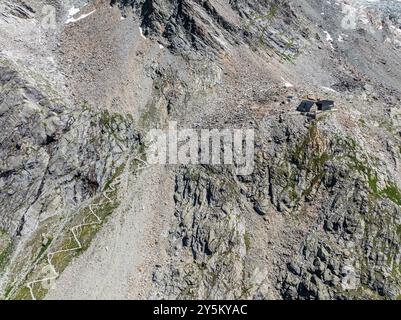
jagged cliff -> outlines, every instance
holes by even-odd
[[[401,297],[401,156],[400,31],[401,4],[396,1],[334,1],[172,0],[52,1],[0,1],[0,125],[4,133],[0,146],[0,292],[3,299],[135,298],[182,299],[395,299]],[[255,129],[255,160],[252,174],[240,175],[234,165],[151,165],[147,158],[147,134],[152,128],[166,129],[175,120],[182,129]],[[336,108],[313,119],[295,110],[306,95],[335,100]]]

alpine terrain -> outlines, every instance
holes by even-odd
[[[83,0],[0,0],[0,253],[0,299],[158,299],[364,300],[368,299],[401,300],[401,0]],[[193,143],[203,132],[215,137],[213,146],[214,161],[195,161],[204,149]],[[167,139],[169,160],[154,161],[161,152]],[[178,133],[177,152],[174,148],[170,133]]]

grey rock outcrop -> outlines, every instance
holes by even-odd
[[[55,282],[90,247],[88,266],[102,268],[124,262],[124,252],[108,253],[119,246],[112,241],[126,241],[122,235],[125,214],[134,220],[166,223],[142,231],[144,245],[132,246],[149,257],[132,267],[133,276],[122,270],[123,287],[136,286],[132,297],[164,299],[399,299],[401,294],[401,100],[399,66],[400,56],[399,3],[359,5],[359,1],[331,3],[314,0],[293,1],[134,0],[90,1],[86,7],[73,0],[69,9],[57,1],[41,1],[31,6],[22,0],[13,4],[1,0],[7,10],[0,17],[1,27],[11,22],[19,27],[0,34],[1,57],[0,64],[0,190],[0,297],[7,299],[45,298],[49,289],[39,285],[50,270]],[[254,171],[249,175],[236,174],[235,165],[187,165],[152,167],[152,179],[146,180],[146,135],[149,129],[168,127],[168,121],[178,121],[178,128],[247,128],[255,131]],[[299,102],[310,94],[336,101],[336,109],[317,115],[304,115],[295,111]],[[54,31],[41,30],[36,15],[41,4],[51,4],[57,7],[57,25]],[[355,29],[342,26],[344,15],[339,8],[356,9]],[[132,204],[134,192],[140,193],[141,184],[129,192],[123,182],[154,184]],[[94,246],[92,241],[100,230],[113,235]],[[97,288],[100,279],[88,278],[87,288]],[[38,28],[38,32],[24,34],[31,24]],[[65,24],[70,12],[76,12],[72,23]],[[140,182],[135,181],[138,170],[144,170]],[[109,225],[117,211],[119,221]],[[21,41],[10,41],[17,35],[21,35]],[[42,46],[33,41],[38,34]],[[121,39],[134,42],[127,46]]]

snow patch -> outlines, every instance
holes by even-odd
[[[68,10],[68,17],[70,18],[74,16],[75,15],[80,12],[80,9],[75,7],[74,5],[73,7]]]
[[[330,45],[330,46],[333,51],[335,50],[333,46],[333,39],[329,32],[328,31],[324,31],[324,32],[326,35],[326,40]]]
[[[324,90],[337,93],[338,92],[333,89],[328,87],[324,87],[323,85],[322,89],[324,89]]]
[[[328,31],[324,31],[324,32],[326,35],[326,41],[331,42],[333,42],[333,38],[332,37]]]
[[[285,80],[282,76],[281,78],[284,82],[284,86],[287,88],[291,88],[295,86],[294,85]]]
[[[143,30],[140,26],[139,28],[140,34],[142,38],[146,40],[147,38],[144,36],[143,31]]]
[[[96,10],[96,9],[86,14],[84,14],[75,19],[75,18],[72,17],[68,19],[65,23],[66,24],[74,23],[83,19],[93,14]]]

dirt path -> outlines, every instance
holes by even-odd
[[[164,258],[162,254],[165,250],[166,234],[169,218],[174,212],[173,194],[174,182],[165,168],[152,167],[141,171],[135,176],[126,174],[122,179],[119,191],[121,205],[111,216],[93,240],[90,248],[70,264],[57,280],[55,288],[49,291],[46,299],[135,299],[146,298],[151,285],[153,265],[162,263]],[[138,22],[131,17],[123,20],[117,8],[111,8],[107,3],[97,1],[85,7],[73,17],[77,21],[66,25],[61,40],[61,48],[58,53],[70,87],[74,93],[76,101],[86,100],[90,105],[108,109],[113,112],[131,113],[137,120],[141,111],[147,104],[152,91],[152,79],[146,74],[144,66],[155,60],[164,52],[157,44],[141,36]]]
[[[121,205],[104,225],[93,241],[91,247],[71,264],[62,274],[56,283],[55,288],[49,291],[46,299],[141,299],[146,298],[151,287],[152,272],[154,265],[162,263],[164,259],[163,255],[167,239],[167,228],[169,220],[169,212],[174,212],[172,199],[173,185],[169,173],[158,167],[142,170],[137,177],[135,183],[128,183],[126,192],[120,189]]]

